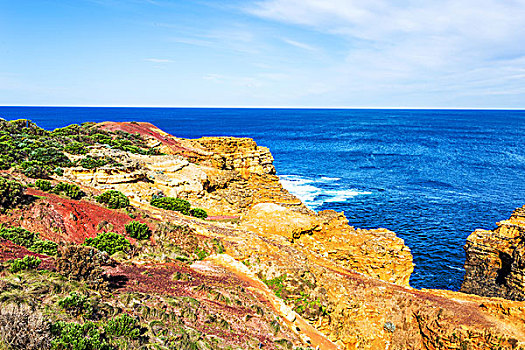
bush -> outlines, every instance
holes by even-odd
[[[52,147],[40,147],[31,152],[28,157],[30,161],[38,162],[44,165],[52,165],[62,167],[68,167],[72,165],[72,164],[68,157],[62,152],[56,148]]]
[[[137,320],[127,314],[122,314],[108,321],[104,328],[106,332],[109,336],[116,337],[124,337],[132,339],[138,339],[141,334],[140,326]]]
[[[58,244],[54,242],[47,240],[36,239],[33,244],[29,247],[29,250],[37,253],[44,254],[50,256],[55,256],[57,253],[58,248]]]
[[[12,228],[8,228],[2,227],[0,230],[0,238],[4,239],[9,240],[18,245],[23,246],[27,248],[32,246],[39,235],[19,227]]]
[[[20,227],[16,227],[12,228],[0,227],[0,238],[4,239],[9,240],[18,245],[23,246],[34,252],[52,256],[56,255],[58,246],[57,243],[51,241],[39,239],[39,234],[31,232]]]
[[[38,178],[47,177],[49,173],[49,168],[44,166],[41,164],[37,162],[29,161],[24,161],[21,166],[22,166],[22,173],[26,176],[32,178]]]
[[[191,216],[203,219],[206,219],[208,216],[207,212],[205,210],[198,208],[191,208],[189,212]]]
[[[84,245],[93,247],[99,250],[104,251],[111,255],[117,252],[122,251],[129,251],[132,247],[131,243],[123,236],[119,234],[112,232],[104,232],[98,234],[95,238],[86,238]]]
[[[94,158],[90,156],[88,156],[80,160],[80,164],[83,168],[90,169],[95,169],[99,167],[101,167],[109,163],[108,162],[107,160],[102,158]]]
[[[0,210],[3,211],[9,208],[15,207],[23,202],[24,189],[25,189],[23,185],[15,181],[10,181],[0,176]]]
[[[113,350],[114,348],[108,342],[103,333],[95,323],[91,322],[87,322],[83,324],[71,323],[60,321],[51,325],[51,331],[55,338],[51,343],[52,345],[52,349],[63,350]]]
[[[151,231],[147,225],[143,223],[137,222],[139,221],[132,221],[125,226],[126,232],[130,237],[140,240],[148,239],[151,235]]]
[[[168,210],[177,211],[183,213],[184,215],[188,215],[190,210],[191,204],[187,201],[182,199],[170,197],[163,197],[161,198],[155,198],[150,201],[151,205],[160,208]]]
[[[105,289],[108,284],[104,276],[103,266],[113,266],[114,262],[106,252],[101,252],[94,248],[85,246],[75,245],[63,246],[58,250],[56,264],[58,273],[74,280],[86,281],[91,288],[97,289]]]
[[[72,154],[79,155],[83,155],[87,153],[87,149],[86,149],[84,144],[79,142],[73,141],[65,146],[64,150],[69,153]]]
[[[37,310],[32,310],[29,306],[21,304],[9,304],[0,308],[0,343],[9,344],[9,349],[32,350],[45,350],[50,349],[50,339],[51,341],[50,324],[44,318],[42,313]]]
[[[56,194],[64,194],[72,199],[78,200],[79,199],[84,196],[84,194],[81,190],[78,185],[68,183],[60,182],[53,188],[52,192]]]
[[[52,185],[50,181],[39,179],[35,182],[35,186],[39,189],[46,192],[50,191],[52,189]]]
[[[70,295],[58,301],[59,306],[63,308],[67,311],[75,316],[86,315],[84,316],[90,317],[93,313],[93,309],[89,301],[89,298],[82,294],[79,294],[73,291]]]
[[[110,190],[105,192],[101,195],[96,197],[97,202],[106,204],[109,208],[114,209],[124,208],[129,206],[129,200],[124,194],[119,191],[114,190]]]
[[[16,273],[23,270],[31,269],[35,268],[39,266],[42,260],[33,256],[26,255],[24,258],[18,259],[13,260],[10,267],[9,271],[13,273]]]

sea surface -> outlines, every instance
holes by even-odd
[[[463,277],[464,245],[466,237],[476,228],[493,229],[497,221],[508,218],[514,209],[525,204],[525,111],[421,110],[334,110],[312,109],[218,109],[114,108],[0,107],[0,117],[7,119],[27,118],[48,129],[89,121],[148,121],[176,136],[190,138],[205,136],[234,136],[254,138],[258,144],[269,147],[275,159],[275,166],[284,186],[315,210],[332,209],[345,212],[352,226],[366,228],[384,227],[396,232],[411,249],[416,267],[410,283],[415,288],[436,288],[458,290]]]

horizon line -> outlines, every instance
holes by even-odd
[[[349,110],[353,109],[362,110],[366,109],[375,110],[519,110],[517,111],[525,110],[525,107],[383,107],[361,106],[226,106],[217,105],[215,106],[201,106],[183,105],[179,106],[157,105],[6,105],[0,104],[0,107],[28,107],[37,108],[41,107],[60,108],[155,108],[178,109],[189,109],[193,108],[206,109],[222,108],[220,109],[325,109],[329,110],[344,109]]]

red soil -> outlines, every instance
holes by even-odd
[[[150,123],[144,122],[106,122],[98,124],[101,128],[106,130],[113,131],[119,130],[134,134],[137,133],[143,136],[147,136],[152,137],[161,142],[165,145],[169,147],[176,153],[194,153],[194,150],[185,147],[181,145],[180,141],[168,134],[163,133],[159,128]]]
[[[119,233],[125,234],[125,225],[132,220],[145,221],[139,218],[132,219],[125,213],[118,210],[112,210],[84,200],[75,200],[29,188],[28,187],[26,194],[40,197],[29,205],[19,209],[15,209],[6,214],[0,215],[0,222],[9,225],[22,227],[33,232],[39,232],[42,238],[58,242],[67,241],[65,242],[83,243],[86,238],[95,236],[102,230],[108,230]],[[108,223],[103,228],[98,225],[104,222]]]
[[[3,262],[15,259],[22,258],[27,255],[34,256],[40,258],[42,262],[37,269],[54,270],[55,268],[55,263],[54,259],[45,255],[40,254],[36,253],[30,251],[24,247],[16,245],[10,241],[0,239],[0,262]]]

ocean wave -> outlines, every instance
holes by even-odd
[[[308,178],[296,175],[281,175],[279,177],[283,187],[303,201],[310,208],[315,209],[326,203],[344,202],[354,197],[361,195],[370,195],[372,192],[346,188],[338,189],[331,189],[323,188],[323,186],[328,186],[341,180],[340,178],[322,176],[318,178]]]
[[[449,265],[445,265],[449,268],[455,270],[464,272],[465,271],[464,268],[460,268]]]

